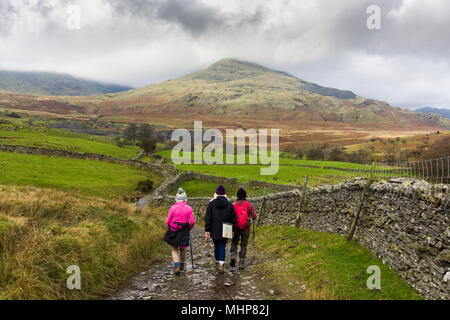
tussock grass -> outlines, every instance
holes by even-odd
[[[153,259],[159,258],[164,247],[162,239],[165,228],[163,217],[167,210],[138,210],[119,200],[107,200],[85,197],[47,189],[35,189],[0,185],[0,288],[0,299],[92,299],[110,293],[129,276],[140,270]],[[81,270],[81,290],[67,290],[66,281],[70,275],[65,272],[70,265],[78,265]]]
[[[348,243],[345,238],[338,235],[319,232],[314,232],[286,226],[264,226],[256,230],[256,239],[259,251],[266,258],[264,262],[257,266],[258,271],[265,276],[265,280],[270,288],[275,291],[275,296],[284,297],[291,299],[306,299],[321,300],[344,299],[358,300],[399,299],[403,300],[420,299],[419,294],[412,288],[397,274],[375,257],[367,250],[354,241]],[[381,290],[368,290],[366,283],[368,277],[367,268],[372,265],[380,266],[381,273]]]

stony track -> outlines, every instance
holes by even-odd
[[[172,265],[169,246],[167,246],[167,258],[150,266],[147,270],[140,273],[129,280],[127,284],[110,298],[116,300],[148,300],[152,299],[177,300],[193,299],[198,300],[221,300],[264,299],[267,294],[259,285],[260,279],[253,269],[258,260],[255,256],[250,242],[249,246],[247,266],[243,271],[229,267],[229,261],[226,261],[225,273],[220,275],[215,272],[212,240],[204,238],[203,228],[195,227],[192,232],[192,238],[194,255],[194,269],[192,269],[190,255],[188,250],[186,270],[180,276],[174,275]],[[227,250],[227,259],[229,259],[229,254]],[[229,243],[226,249],[229,250]]]

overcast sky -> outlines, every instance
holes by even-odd
[[[395,106],[410,107],[430,106],[437,107],[450,107],[450,1],[446,0],[257,0],[88,0],[0,0],[0,69],[62,72],[86,78],[139,87],[177,77],[203,68],[223,58],[232,57],[258,63],[270,68],[286,71],[300,78],[327,86],[351,90],[362,96],[384,100]],[[381,30],[368,30],[366,22],[368,5],[377,4],[381,9]],[[81,27],[78,31],[70,28],[75,20],[68,10],[70,5],[77,5],[81,10]]]

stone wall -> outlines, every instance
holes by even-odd
[[[182,172],[168,179],[164,182],[159,187],[155,192],[155,197],[160,197],[158,196],[164,197],[181,185],[187,181],[193,180],[197,180],[211,182],[219,184],[231,184],[233,185],[237,183],[237,179],[235,178],[218,177],[209,175],[202,174],[194,172]],[[168,199],[172,199],[169,196]]]
[[[446,209],[433,209],[440,206],[443,202],[448,201],[449,185],[432,186],[423,181],[405,180],[376,183],[369,188],[355,233],[355,240],[368,249],[399,274],[426,299],[450,299],[450,212]],[[267,195],[260,223],[274,225],[295,225],[296,215],[300,211],[300,226],[305,229],[347,235],[360,202],[362,191],[366,182],[365,180],[356,180],[333,186],[326,186],[306,191],[304,202],[300,210],[301,190],[295,190]],[[189,198],[188,202],[193,208],[198,218],[203,217],[210,198]],[[152,206],[171,206],[175,201],[174,197],[161,196],[154,198]],[[258,214],[263,202],[263,197],[250,198]]]
[[[182,172],[173,177],[169,179],[159,188],[158,188],[156,196],[160,196],[164,197],[170,193],[185,182],[187,181],[196,180],[210,182],[218,184],[233,185],[237,185],[237,179],[233,178],[221,177],[203,174],[195,172]],[[253,187],[268,188],[274,190],[284,191],[288,190],[292,190],[296,186],[288,185],[273,184],[269,183],[252,180],[248,184]],[[170,197],[166,200],[168,202],[172,201]],[[212,196],[215,190],[211,190],[211,194]]]
[[[265,182],[255,180],[251,180],[250,179],[249,184],[250,187],[265,188],[278,191],[287,191],[292,190],[296,188],[296,186],[290,185],[276,184]]]
[[[383,183],[373,185],[370,189],[359,220],[355,234],[355,239],[398,273],[426,299],[450,299],[450,249],[450,218],[448,210],[434,209],[448,192],[448,185],[446,192],[434,194],[430,192],[431,186],[426,183],[414,182],[407,185],[399,185],[395,183]],[[358,181],[341,185],[337,188],[331,189],[323,188],[309,192],[307,198],[308,206],[301,216],[301,226],[306,229],[341,234],[348,234],[355,213],[360,202],[361,192],[363,181]],[[292,224],[292,215],[278,222],[284,224]],[[275,222],[278,213],[274,207],[270,215]]]

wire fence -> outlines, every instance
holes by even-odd
[[[362,193],[370,176],[372,181],[377,183],[370,190],[372,196],[388,199],[395,202],[402,196],[407,195],[417,200],[419,197],[427,203],[430,208],[449,211],[450,207],[450,156],[436,159],[410,162],[402,162],[388,163],[376,162],[371,165],[361,165],[357,168],[347,169],[339,169],[342,173],[341,179],[361,182],[355,185],[356,193]],[[339,186],[334,186],[331,188],[336,188]]]

